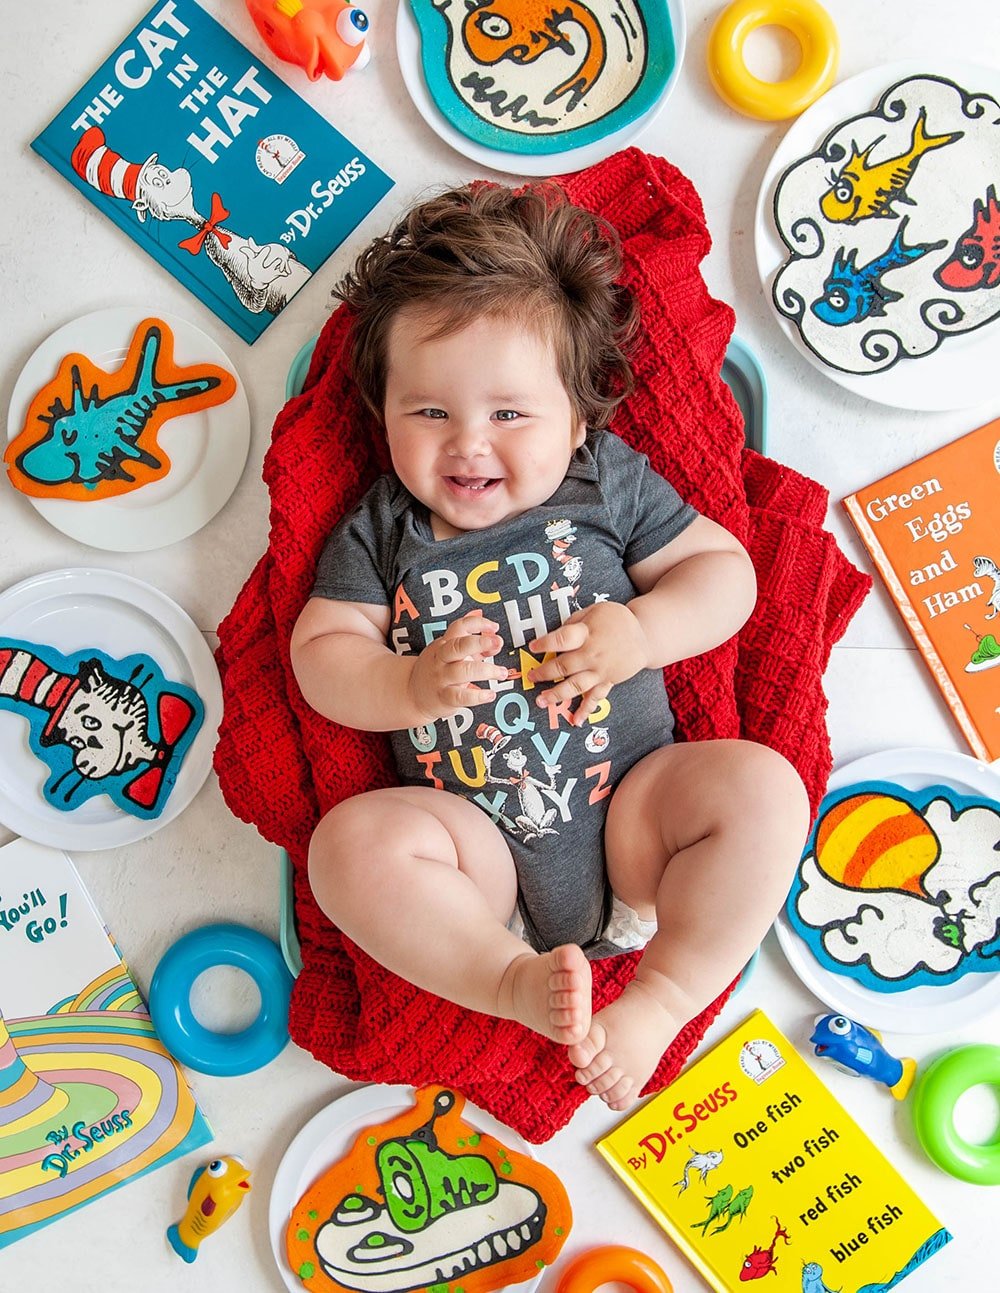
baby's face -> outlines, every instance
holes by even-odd
[[[384,417],[393,468],[406,488],[428,507],[436,538],[487,528],[545,502],[561,484],[573,454],[585,439],[586,425],[576,417],[560,377],[551,341],[516,323],[485,317],[448,336],[429,340],[433,327],[424,315],[403,310],[396,318],[390,332]]]

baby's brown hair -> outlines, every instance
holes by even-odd
[[[485,315],[520,321],[551,336],[562,381],[576,415],[593,428],[606,428],[617,405],[632,391],[633,381],[626,354],[638,326],[637,309],[629,290],[616,282],[622,266],[618,233],[603,219],[570,202],[559,185],[544,181],[515,190],[496,184],[478,183],[447,191],[412,208],[385,237],[374,239],[332,294],[355,310],[351,356],[353,374],[365,401],[381,420],[386,383],[389,333],[394,319],[404,307],[425,312],[432,319],[432,337],[446,336]]]

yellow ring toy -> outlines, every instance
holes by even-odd
[[[557,1287],[557,1293],[591,1293],[604,1283],[619,1282],[628,1286],[638,1293],[673,1293],[672,1284],[659,1265],[640,1251],[620,1245],[608,1245],[586,1251],[574,1258],[564,1269]]]
[[[714,87],[722,99],[739,112],[766,120],[781,120],[798,115],[832,85],[836,72],[839,54],[839,41],[835,25],[827,12],[814,0],[736,0],[721,13],[710,34],[708,48],[708,71]],[[744,61],[743,48],[747,37],[760,26],[774,25],[789,31],[798,41],[801,51],[800,65],[792,76],[780,82],[763,81],[751,74]]]

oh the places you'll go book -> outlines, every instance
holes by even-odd
[[[178,1066],[159,1041],[137,988],[66,853],[17,839],[0,849],[0,1249],[129,1181],[207,1143],[212,1135]]]
[[[988,762],[1000,757],[1000,458],[1000,422],[999,418],[845,498],[843,504],[976,757]]]
[[[34,141],[33,148],[246,341],[253,342],[391,187],[391,179],[193,0],[164,0],[156,4]]]
[[[755,1012],[671,1085],[598,1143],[598,1150],[714,1290],[730,1293],[753,1281],[777,1293],[886,1293],[945,1245],[951,1237],[856,1124],[788,1040],[760,1010]]]

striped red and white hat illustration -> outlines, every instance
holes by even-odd
[[[21,648],[0,644],[0,694],[49,711],[50,715],[41,737],[42,744],[53,744],[57,739],[54,730],[70,698],[79,686],[79,678],[54,670],[37,656]]]
[[[511,739],[510,735],[506,735],[493,725],[481,722],[476,729],[476,735],[479,739],[489,741],[496,751],[508,744]]]
[[[71,164],[78,175],[105,195],[134,201],[137,193],[137,184],[143,168],[156,158],[155,152],[142,164],[127,161],[107,145],[103,131],[99,127],[93,126],[86,130],[76,145],[71,156]]]

